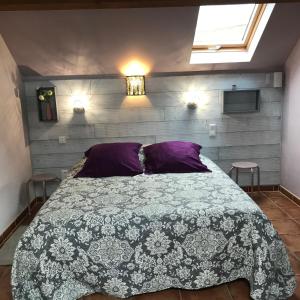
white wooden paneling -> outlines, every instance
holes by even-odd
[[[58,139],[59,136],[65,136],[68,138],[91,138],[95,137],[95,130],[94,125],[88,125],[64,126],[49,124],[43,124],[38,127],[36,127],[30,128],[30,133],[29,131],[30,139],[31,141],[36,140],[41,140]]]
[[[122,142],[135,142],[143,144],[150,144],[155,143],[155,136],[137,136],[133,137],[128,136],[128,137],[103,138],[94,139],[90,138],[69,139],[66,144],[59,144],[57,140],[43,140],[37,141],[39,140],[32,141],[30,145],[31,147],[31,153],[34,155],[44,153],[50,154],[61,153],[65,154],[72,153],[82,153],[86,151],[90,147],[94,145],[99,143]]]
[[[263,102],[281,102],[283,98],[283,89],[277,88],[264,88],[260,89],[260,101]]]
[[[257,158],[279,158],[280,156],[280,144],[275,144],[273,145],[261,145],[247,146],[225,147],[220,147],[219,152],[219,158],[220,160],[231,159],[239,159],[241,160]]]
[[[40,174],[44,173],[51,174],[57,177],[57,178],[61,178],[61,169],[63,168],[35,168],[34,170],[34,174]],[[64,168],[67,169],[69,168]]]
[[[128,97],[125,94],[123,90],[121,93],[101,94],[88,94],[87,108],[92,110],[101,108],[102,109],[116,109],[126,107],[126,102],[130,102],[128,98],[131,100],[131,106],[135,106],[147,108],[152,107],[154,108],[159,107],[177,107],[175,106],[185,107],[189,97],[187,92],[149,92],[143,98]],[[210,105],[222,104],[222,91],[218,90],[208,90],[199,92],[200,101],[204,101],[207,105],[212,104]],[[283,97],[281,89],[268,88],[260,89],[260,102],[281,102],[282,97]],[[60,110],[72,112],[73,108],[73,104],[69,89],[66,88],[65,94],[56,94],[57,105]],[[35,93],[31,96],[27,96],[27,107],[28,111],[37,111],[37,102],[35,92],[35,86],[33,91],[29,91],[29,94]],[[85,89],[83,89],[83,93],[85,93]]]
[[[260,108],[260,112],[256,113],[232,114],[223,114],[223,109],[222,104],[219,99],[217,103],[209,103],[202,108],[195,110],[187,110],[185,106],[179,107],[165,107],[165,120],[191,120],[195,119],[216,118],[221,118],[219,117],[228,118],[249,118],[249,116],[254,117],[261,117],[259,118],[268,117],[280,117],[282,109],[280,102],[267,102],[261,103]]]
[[[151,122],[108,124],[95,124],[95,132],[96,136],[115,137],[150,135],[158,135],[191,134],[208,133],[208,128],[210,123],[217,124],[217,132],[228,132],[251,131],[279,131],[281,127],[281,119],[278,117],[267,117],[265,118],[238,118],[198,120],[171,121],[157,122]]]
[[[26,97],[32,96],[30,97],[36,97],[36,90],[41,87],[51,87],[56,86],[50,81],[29,81],[31,82],[26,81],[25,83],[24,81],[24,89]]]
[[[73,113],[73,111],[60,111],[58,124],[67,126],[74,125],[81,125],[101,123],[112,123],[135,122],[160,121],[164,121],[164,109],[146,109],[148,108],[138,109],[134,108],[132,109],[101,109],[85,112],[87,113]],[[29,115],[30,125],[33,127],[39,126],[40,123],[36,112],[29,112],[28,115]]]
[[[270,83],[267,83],[266,78],[266,74],[262,73],[252,74],[228,74],[206,75],[182,76],[157,77],[147,78],[146,85],[148,92],[159,91],[167,92],[174,91],[186,91],[190,89],[205,90],[223,90],[232,89],[232,85],[236,85],[237,89],[254,89],[259,88],[270,87]]]
[[[206,121],[202,120],[203,121],[191,122],[182,121],[176,122],[148,122],[134,123],[112,124],[95,124],[95,132],[96,136],[103,135],[107,137],[118,137],[131,136],[152,135],[170,135],[178,133],[182,133],[183,134],[187,132],[191,133],[207,132]]]
[[[69,167],[71,166],[77,162],[83,157],[83,153],[73,153],[63,154],[59,153],[61,154],[46,154],[32,155],[32,164],[34,169],[47,168],[58,168],[63,167],[61,168]]]
[[[180,134],[176,135],[156,136],[156,141],[161,142],[171,140],[191,141],[200,144],[205,147],[210,147],[233,146],[241,146],[271,144],[279,144],[281,139],[280,132],[276,131],[260,131],[256,132],[238,132],[222,133],[218,133],[216,137],[209,137],[208,134],[195,134],[191,135],[187,134],[183,135]]]
[[[125,78],[101,79],[34,81],[25,83],[25,89],[30,131],[31,149],[34,171],[51,170],[60,175],[60,169],[69,167],[91,146],[97,143],[112,142],[134,141],[147,144],[169,140],[184,140],[197,142],[203,146],[201,153],[218,162],[225,169],[229,168],[231,162],[235,160],[258,160],[264,169],[262,173],[262,184],[279,184],[279,165],[281,133],[282,89],[274,89],[266,79],[266,73],[230,74],[146,77],[146,88],[147,94],[143,97],[125,97]],[[261,103],[260,112],[249,114],[223,114],[222,102],[223,90],[231,89],[234,84],[239,89],[260,89],[260,99]],[[56,86],[57,104],[59,116],[59,123],[43,123],[38,120],[36,89],[41,86]],[[73,112],[72,94],[83,93],[89,97],[85,113],[81,114]],[[189,91],[199,92],[200,102],[197,110],[189,110],[186,105],[189,98]],[[217,124],[217,137],[208,137],[208,124]],[[67,144],[58,144],[58,138],[61,135],[67,136]],[[249,184],[247,174],[242,174],[243,180]]]
[[[126,85],[125,78],[122,78],[118,79],[99,79],[91,80],[91,94],[94,95],[108,94],[121,93],[126,94]]]
[[[76,79],[78,80],[66,80],[60,81],[62,80],[56,80],[52,81],[52,83],[56,88],[56,95],[60,96],[63,95],[67,95],[71,96],[72,95],[83,94],[90,95],[91,93],[91,80],[85,79],[83,80],[79,79],[81,80]]]
[[[200,152],[200,154],[205,156],[209,158],[214,161],[217,161],[219,158],[219,149],[216,147],[203,147]]]

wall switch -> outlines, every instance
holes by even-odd
[[[58,140],[59,144],[65,144],[66,142],[66,136],[59,136]]]
[[[211,137],[215,137],[217,132],[217,125],[215,124],[209,124],[209,136]]]
[[[273,87],[276,88],[282,88],[283,86],[283,73],[281,72],[274,72],[273,79]]]
[[[267,72],[265,81],[266,85],[270,85],[271,83],[271,75],[272,74],[268,73]]]
[[[69,171],[68,169],[61,169],[61,178],[62,180],[65,179]]]

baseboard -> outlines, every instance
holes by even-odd
[[[279,191],[279,185],[261,185],[260,187],[260,191]],[[246,192],[251,192],[252,190],[251,191],[251,186],[242,186],[244,187],[240,187]],[[259,191],[258,186],[254,186],[254,188],[253,188],[255,192],[258,191]]]
[[[0,249],[2,246],[15,231],[25,219],[25,218],[29,216],[28,209],[28,207],[26,207],[22,212],[16,219],[15,221],[11,223],[8,227],[0,236]],[[40,198],[35,198],[35,199],[31,201],[30,206],[31,211],[37,202],[40,201]]]
[[[297,202],[298,205],[300,202],[300,198],[294,194],[284,187],[280,185],[279,187],[279,191],[292,200],[296,202]]]

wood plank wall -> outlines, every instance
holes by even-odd
[[[248,160],[258,162],[261,167],[262,175],[262,184],[279,184],[282,100],[283,96],[282,89],[272,87],[270,74],[261,73],[251,74],[229,74],[178,76],[146,77],[146,86],[147,96],[125,98],[125,79],[92,79],[37,81],[25,81],[25,89],[29,123],[32,162],[34,173],[45,172],[51,172],[60,176],[60,170],[68,168],[82,157],[84,151],[92,145],[97,143],[117,141],[136,141],[146,144],[170,140],[187,140],[199,143],[203,146],[203,153],[216,162],[224,171],[228,171],[232,162],[238,160]],[[261,108],[259,113],[238,114],[226,115],[222,114],[222,98],[224,89],[231,89],[232,85],[236,85],[238,89],[260,89]],[[56,85],[57,102],[59,114],[59,123],[42,123],[38,121],[37,102],[35,94],[38,87]],[[186,107],[186,93],[189,89],[199,91],[204,106],[192,111]],[[89,96],[88,104],[84,114],[73,112],[72,95],[80,92]],[[208,127],[210,123],[217,124],[217,137],[208,137]],[[242,173],[241,184],[249,185],[250,177]],[[67,144],[59,144],[57,138],[62,135],[67,137]]]

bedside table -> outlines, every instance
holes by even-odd
[[[232,163],[232,166],[229,172],[229,176],[232,177],[232,173],[235,168],[236,174],[236,182],[238,185],[239,177],[239,170],[250,170],[251,174],[251,192],[254,192],[254,173],[256,170],[257,176],[257,184],[259,192],[260,190],[260,169],[257,163],[253,162],[239,161],[241,162],[236,162]]]
[[[29,185],[32,183],[34,186],[36,183],[40,183],[42,184],[43,196],[43,201],[45,202],[47,199],[47,193],[46,186],[48,182],[52,182],[55,181],[60,182],[61,180],[57,177],[55,175],[44,173],[40,173],[42,174],[36,174],[31,177],[28,182],[28,191],[29,191]],[[29,192],[28,193],[28,209],[29,215],[31,214],[30,203],[30,197]],[[34,187],[35,195],[35,199],[36,197],[36,192]]]

